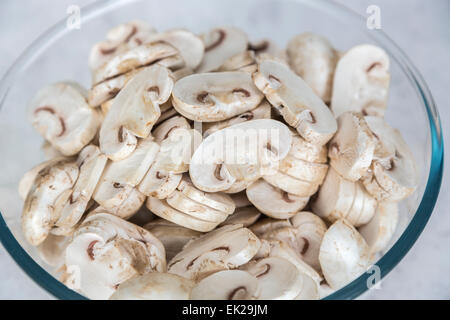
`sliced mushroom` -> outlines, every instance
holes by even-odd
[[[201,280],[192,290],[191,299],[196,300],[256,300],[259,296],[259,283],[257,279],[247,272],[239,270],[227,270],[215,273]]]
[[[80,152],[77,162],[79,167],[79,175],[68,200],[63,206],[60,213],[58,215],[59,217],[54,226],[69,229],[75,226],[80,220],[86,210],[107,162],[107,157],[101,153],[98,147],[93,145],[89,145]]]
[[[184,117],[180,116],[176,116],[166,120],[159,125],[153,130],[152,134],[156,142],[160,143],[164,140],[168,138],[170,133],[174,130],[178,128],[191,129],[191,127],[187,120]]]
[[[287,123],[296,129],[304,139],[314,144],[321,145],[325,144],[330,140],[337,130],[337,124],[332,113],[324,103],[305,82],[303,79],[298,76],[287,66],[282,63],[271,60],[264,60],[259,65],[258,72],[252,76],[256,85],[265,95],[269,101],[281,114]]]
[[[271,185],[284,191],[285,192],[301,197],[308,197],[316,193],[319,188],[319,184],[301,180],[288,175],[279,171],[265,176],[262,178]]]
[[[320,248],[319,259],[322,271],[330,287],[336,290],[349,283],[366,271],[370,264],[370,250],[367,244],[363,238],[353,226],[345,220],[338,220],[329,228],[325,234]]]
[[[395,232],[398,221],[398,204],[391,202],[383,202],[378,204],[375,214],[369,223],[359,228],[360,233],[366,241],[370,248],[372,254],[382,251],[387,247]]]
[[[131,80],[127,84],[120,92],[115,99],[103,122],[100,132],[100,148],[104,154],[114,161],[122,160],[129,156],[134,150],[137,144],[136,137],[147,138],[149,135],[152,127],[160,116],[159,104],[164,103],[170,96],[172,90],[173,82],[169,70],[158,65],[154,65],[144,69],[140,72]]]
[[[269,233],[278,229],[286,227],[292,227],[291,221],[286,219],[282,220],[276,219],[266,217],[261,219],[256,223],[250,227],[250,230],[254,233],[259,237],[261,237],[265,234]]]
[[[309,198],[299,197],[285,192],[272,186],[263,180],[261,178],[247,188],[247,197],[258,210],[270,217],[277,219],[287,219],[293,216],[301,210],[307,205]]]
[[[171,106],[170,108],[163,112],[163,110],[160,117],[156,123],[154,124],[157,125],[158,125],[163,122],[175,116],[177,116],[180,114]]]
[[[22,228],[25,238],[31,245],[36,246],[42,243],[47,237],[52,227],[59,217],[54,208],[59,202],[63,202],[70,196],[71,191],[77,179],[79,172],[77,164],[68,160],[62,160],[52,165],[47,166],[38,173],[26,197],[22,213]],[[64,201],[59,200],[61,196]]]
[[[245,191],[240,192],[235,194],[232,194],[231,197],[233,201],[235,204],[236,209],[252,206],[251,202],[248,199]]]
[[[85,90],[75,83],[66,83],[60,82],[43,88],[36,94],[31,103],[32,117],[32,122],[35,129],[55,148],[64,155],[69,156],[76,154],[93,139],[96,134],[101,122],[100,114],[95,110],[90,108],[86,101]]]
[[[147,37],[156,31],[148,24],[142,21],[135,20],[127,23],[121,24],[115,27],[108,32],[105,41],[100,42],[93,46],[90,53],[89,60],[89,66],[92,71],[95,71],[113,57],[130,49],[140,45],[145,42],[147,42]]]
[[[326,298],[327,297],[335,292],[329,285],[325,283],[326,284],[321,284],[319,287],[319,298],[322,299]]]
[[[187,118],[195,121],[206,122],[222,121],[254,109],[259,105],[263,98],[263,95],[254,85],[250,74],[243,72],[219,72],[215,73],[196,74],[188,76],[176,82],[173,92],[173,106],[178,112]]]
[[[169,44],[176,48],[183,59],[187,68],[193,69],[197,68],[203,59],[205,48],[203,42],[199,37],[192,33],[186,30],[176,29],[165,32],[151,35],[148,41],[152,42],[161,41]]]
[[[190,279],[196,280],[201,279],[210,274],[218,271],[236,268],[250,261],[260,248],[260,240],[249,230],[239,225],[228,225],[215,230],[187,244],[185,248],[171,260],[168,266],[170,273],[181,275]]]
[[[256,178],[263,174],[264,167],[275,164],[286,156],[290,148],[292,139],[289,129],[282,123],[278,121],[269,119],[261,119],[259,120],[253,120],[238,124],[216,132],[207,137],[195,152],[191,160],[189,171],[192,181],[197,188],[207,192],[214,192],[228,190],[238,178],[231,174],[231,169],[234,174],[240,173],[247,180],[251,180],[248,175],[251,169]]]
[[[347,111],[352,111],[360,113],[364,115],[384,116],[387,103],[390,81],[390,74],[389,70],[390,66],[389,58],[384,50],[373,45],[366,44],[353,47],[342,56],[337,63],[334,80],[331,108],[336,117]]]
[[[290,176],[300,180],[312,183],[318,185],[322,184],[328,170],[328,164],[314,163],[298,159],[290,155],[289,155],[279,163],[279,171]]]
[[[259,175],[258,175],[250,180],[237,180],[227,189],[223,191],[223,192],[231,195],[245,191],[247,187],[253,183],[255,181],[259,179]]]
[[[111,79],[116,76],[124,74],[134,69],[160,61],[166,58],[172,57],[178,54],[178,51],[172,46],[162,42],[158,41],[141,45],[114,56],[99,68],[94,71],[93,78],[93,84],[96,85],[103,81]]]
[[[186,300],[190,298],[190,292],[194,286],[194,282],[190,280],[173,274],[152,272],[150,273],[135,277],[122,283],[110,298],[110,300]]]
[[[346,179],[352,181],[357,181],[366,173],[372,162],[377,141],[375,137],[372,133],[368,125],[362,116],[353,112],[347,112],[340,115],[338,119],[338,131],[330,143],[329,151],[330,165],[342,176]]]
[[[383,119],[375,117],[366,117],[366,120],[374,134],[378,139],[378,144],[375,151],[374,160],[367,175],[361,180],[369,193],[379,201],[391,201],[389,202],[401,201],[410,195],[416,190],[418,183],[418,176],[414,157],[399,131],[390,127]]]
[[[324,183],[320,189],[317,198],[312,204],[313,211],[321,217],[331,222],[345,218],[353,225],[358,226],[365,224],[370,221],[374,214],[377,206],[376,200],[371,197],[365,190],[360,182],[352,182],[341,177],[334,169],[330,169]]]
[[[37,247],[37,251],[40,257],[45,263],[54,268],[57,269],[63,266],[65,262],[65,251],[71,239],[70,237],[62,236],[58,236],[51,234]]]
[[[314,163],[326,164],[328,162],[327,151],[328,151],[326,146],[317,145],[310,143],[301,137],[294,131],[292,138],[292,144],[291,148],[290,153],[294,158]]]
[[[120,284],[135,276],[146,274],[150,272],[164,272],[166,268],[165,252],[162,243],[148,231],[109,214],[98,213],[87,218],[75,233],[72,241],[66,249],[66,266],[76,271],[77,281],[81,293],[92,299],[108,299],[116,290]]]
[[[139,191],[147,196],[152,197],[159,199],[166,199],[171,193],[175,191],[181,180],[183,176],[182,174],[177,174],[160,170],[156,165],[151,167],[138,187]]]
[[[269,103],[264,100],[256,109],[243,113],[233,118],[226,120],[217,122],[205,123],[202,124],[203,136],[205,138],[215,132],[226,128],[236,124],[252,120],[263,119],[270,119],[271,115],[271,107]]]
[[[261,214],[255,207],[249,206],[251,207],[245,207],[236,209],[236,211],[225,220],[221,225],[240,224],[244,226],[244,227],[248,227],[252,225],[258,220],[261,215]]]
[[[247,48],[248,39],[246,34],[242,31],[233,27],[222,27],[213,30],[208,33],[203,35],[202,38],[205,44],[205,52],[203,60],[196,70],[197,73],[201,73],[215,71],[221,67],[226,60],[238,54],[245,52]]]
[[[219,69],[218,71],[244,71],[252,73],[257,70],[256,59],[254,51],[245,51],[234,56],[226,60]]]
[[[325,103],[331,102],[331,94],[334,74],[338,58],[337,53],[327,39],[319,35],[311,33],[302,33],[291,39],[287,47],[287,54],[289,59],[289,63],[291,67],[298,75],[302,77],[305,81]]]
[[[158,219],[149,223],[143,227],[148,230],[163,243],[166,253],[166,258],[168,262],[177,254],[182,251],[183,248],[186,244],[202,235],[200,232],[189,229],[170,222],[162,219]]]

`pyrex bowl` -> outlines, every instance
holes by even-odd
[[[46,32],[25,51],[6,74],[0,85],[0,145],[2,152],[0,159],[0,210],[0,238],[4,246],[15,260],[32,279],[58,299],[80,299],[84,297],[67,288],[48,273],[48,269],[35,252],[24,240],[20,226],[22,203],[17,192],[18,182],[25,171],[45,159],[40,148],[43,141],[30,125],[27,106],[34,93],[43,85],[61,80],[74,80],[90,87],[90,74],[87,64],[90,46],[101,39],[109,28],[119,23],[134,19],[142,19],[148,21],[159,30],[181,27],[200,33],[218,25],[235,25],[248,32],[250,39],[271,38],[282,48],[293,35],[306,31],[311,31],[325,35],[340,51],[361,43],[373,43],[384,48],[390,54],[392,79],[387,120],[391,125],[400,129],[416,157],[420,176],[420,183],[416,193],[401,204],[401,221],[391,245],[376,262],[383,278],[402,259],[420,235],[431,214],[436,201],[441,183],[443,164],[443,144],[439,116],[430,92],[421,76],[405,55],[381,30],[367,30],[365,19],[335,3],[323,0],[215,0],[98,1],[81,11],[81,29],[68,29],[65,19]],[[332,299],[352,299],[367,291],[371,273],[366,273],[327,298]]]

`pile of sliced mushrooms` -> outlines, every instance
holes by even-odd
[[[399,131],[389,126],[384,119],[390,81],[389,58],[381,48],[368,44],[358,45],[344,52],[337,51],[323,36],[307,33],[295,36],[282,51],[269,41],[250,42],[246,34],[236,27],[221,27],[199,36],[186,30],[178,29],[158,33],[144,21],[134,21],[116,26],[90,51],[89,66],[92,72],[92,87],[88,90],[74,82],[59,82],[41,89],[31,102],[32,124],[45,140],[43,147],[47,160],[28,171],[20,182],[19,192],[24,201],[22,224],[24,236],[67,286],[92,299],[319,299],[341,288],[365,272],[390,242],[399,218],[397,204],[415,191],[418,181],[414,158]],[[268,137],[256,146],[256,163],[247,163],[248,152],[236,150],[236,145],[224,145],[222,154],[211,152],[218,138],[238,129],[245,135],[252,130],[277,130],[279,138]],[[242,162],[232,162],[228,156],[230,152]],[[207,164],[200,162],[205,153],[210,158]]]

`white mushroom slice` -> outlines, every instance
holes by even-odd
[[[55,148],[64,155],[68,156],[76,154],[94,138],[101,122],[100,115],[96,110],[90,108],[86,101],[83,90],[79,85],[71,83],[64,83],[60,82],[43,88],[36,94],[31,103],[32,117],[32,122],[35,129]]]
[[[245,226],[243,227],[248,227],[252,225],[258,220],[261,215],[261,214],[256,208],[252,207],[242,207],[244,208],[239,208],[222,223],[221,225],[239,224]]]
[[[171,56],[158,61],[156,64],[167,68],[171,70],[177,70],[185,68],[185,62],[180,54],[176,54],[176,55]]]
[[[164,103],[169,98],[173,86],[173,82],[169,70],[158,65],[154,65],[143,69],[131,80],[127,84],[120,92],[115,99],[103,122],[100,132],[100,148],[104,154],[114,161],[122,160],[131,154],[136,147],[137,143],[136,137],[147,138],[151,131],[152,127],[160,116],[159,104]]]
[[[295,132],[292,137],[292,146],[289,154],[298,159],[314,163],[320,163],[324,164],[328,162],[327,150],[327,146],[321,146],[309,143]]]
[[[327,297],[335,292],[329,285],[325,283],[326,284],[321,284],[319,288],[319,295],[320,299],[323,299]]]
[[[102,112],[103,117],[106,117],[107,114],[111,108],[112,105],[114,101],[114,99],[111,99],[101,104],[100,108]]]
[[[22,228],[25,238],[31,245],[36,246],[40,244],[45,240],[58,217],[54,207],[58,202],[59,197],[64,196],[67,200],[66,196],[70,194],[72,188],[75,183],[79,173],[77,164],[68,160],[61,160],[60,162],[46,167],[39,172],[34,181],[26,197],[22,213]]]
[[[159,199],[164,199],[168,197],[176,188],[179,184],[183,176],[182,174],[176,174],[161,170],[156,166],[152,166],[147,173],[142,181],[138,186],[138,190],[147,196],[152,197]]]
[[[96,70],[113,57],[118,54],[140,45],[145,42],[147,42],[147,37],[156,31],[148,24],[142,21],[135,20],[116,26],[107,33],[106,40],[94,45],[90,52],[89,61],[89,66],[92,71]]]
[[[301,293],[303,284],[303,277],[295,266],[287,260],[274,257],[269,257],[247,265],[242,268],[258,279],[258,285],[261,291],[260,294],[259,299],[264,300],[291,300],[298,296]]]
[[[183,59],[187,68],[193,69],[197,68],[201,62],[203,58],[205,49],[203,42],[199,37],[192,33],[188,31],[180,29],[176,29],[161,33],[155,34],[150,37],[149,42],[153,42],[160,41],[165,42],[171,45],[176,48]]]
[[[255,54],[253,51],[246,51],[244,52],[236,55],[226,60],[219,69],[218,71],[242,71],[243,68],[245,68],[256,65],[256,61]]]
[[[383,202],[378,204],[375,214],[369,223],[359,228],[360,233],[366,241],[370,248],[372,254],[382,251],[387,247],[395,232],[398,221],[398,207],[397,203]]]
[[[260,240],[248,229],[244,228],[240,225],[227,225],[213,231],[187,244],[185,248],[170,261],[168,268],[170,273],[181,275],[190,279],[197,280],[217,271],[236,268],[250,261],[260,248]]]
[[[363,117],[357,113],[347,112],[340,115],[338,119],[338,131],[330,143],[329,150],[330,165],[341,175],[348,180],[353,181],[359,180],[367,171],[372,162],[377,141]]]
[[[213,30],[202,36],[202,38],[205,44],[205,52],[203,60],[200,65],[196,70],[197,73],[201,73],[215,71],[221,67],[226,60],[238,54],[245,52],[247,48],[248,39],[246,34],[242,31],[233,27],[222,27]]]
[[[132,217],[140,210],[144,203],[147,197],[135,188],[133,188],[130,193],[122,203],[118,207],[109,209],[106,211],[124,219],[128,219]]]
[[[291,218],[291,222],[295,230],[295,234],[298,242],[303,242],[301,253],[302,259],[317,271],[320,271],[320,264],[318,259],[320,246],[324,235],[327,230],[327,226],[319,217],[312,213],[308,212],[301,212]]]
[[[174,70],[173,73],[174,80],[177,81],[185,77],[193,74],[194,72],[191,68],[187,67],[184,67],[177,70]]]
[[[155,124],[156,125],[158,125],[166,120],[178,115],[179,115],[177,111],[171,106],[171,108],[163,112],[162,112],[160,117]]]
[[[61,157],[59,157],[44,162],[34,167],[24,174],[19,183],[18,190],[18,192],[23,201],[24,200],[25,200],[31,188],[36,177],[38,176],[39,172],[45,168],[50,167],[55,164],[63,160],[65,158]]]
[[[403,200],[410,195],[416,190],[418,183],[418,176],[414,157],[399,131],[390,127],[383,119],[374,117],[366,117],[366,120],[379,142],[375,151],[374,160],[368,173],[362,180],[367,191],[379,201],[387,201],[394,202]]]
[[[367,244],[363,238],[353,226],[344,220],[338,220],[329,228],[325,234],[320,248],[319,259],[322,271],[326,280],[330,287],[336,290],[349,283],[366,271],[370,264],[370,250]]]
[[[81,293],[92,299],[108,299],[114,292],[120,284],[133,277],[155,271],[164,272],[166,268],[165,252],[162,243],[148,231],[109,214],[98,213],[87,218],[73,236],[73,240],[66,249],[66,267],[77,270],[79,289]]]
[[[310,198],[299,197],[285,192],[272,186],[263,180],[261,178],[247,188],[247,197],[258,210],[270,217],[278,219],[286,219],[292,217],[306,206]]]
[[[202,123],[203,137],[205,138],[215,132],[231,126],[240,123],[252,120],[261,119],[271,119],[271,107],[269,103],[264,100],[256,109],[243,113],[240,115],[230,119],[218,122],[206,123]]]
[[[173,106],[178,112],[187,118],[195,121],[206,122],[222,121],[233,117],[256,108],[263,99],[263,95],[254,85],[250,74],[243,72],[220,72],[214,73],[195,74],[188,76],[176,82],[173,92]]]
[[[235,204],[231,197],[225,194],[221,193],[207,193],[197,189],[192,183],[188,176],[185,176],[177,187],[179,191],[189,198],[199,203],[207,206],[211,208],[222,212],[228,215],[232,214],[235,210]]]
[[[163,219],[148,223],[143,227],[148,230],[163,243],[166,253],[166,258],[168,262],[177,254],[182,251],[183,248],[186,244],[202,235],[200,232],[189,229],[175,224],[165,220],[161,221]]]
[[[301,197],[308,197],[316,193],[319,188],[319,184],[311,182],[301,180],[288,175],[281,172],[277,172],[270,174],[263,177],[264,180],[273,186],[278,188],[288,193]]]
[[[252,180],[248,178],[249,169],[253,168],[256,177],[264,173],[263,169],[268,166],[275,164],[286,156],[290,149],[292,138],[288,127],[279,121],[268,119],[261,119],[243,122],[216,132],[206,138],[196,151],[192,157],[189,170],[192,181],[197,188],[207,192],[214,192],[228,190],[238,178],[231,174],[231,168],[235,174],[241,172],[246,180]]]
[[[132,70],[126,73],[100,83],[96,85],[89,91],[88,102],[91,107],[102,106],[102,111],[106,114],[108,104],[105,103],[116,97],[120,90],[138,73],[143,70],[140,68],[138,69]]]
[[[245,191],[240,192],[235,194],[232,194],[231,197],[233,201],[235,204],[236,209],[252,206],[251,202],[248,199]]]
[[[64,265],[65,261],[65,250],[71,239],[70,237],[58,236],[51,234],[36,248],[40,257],[45,263],[54,268],[58,268]]]
[[[187,120],[184,117],[180,116],[175,116],[163,122],[151,132],[156,142],[160,143],[169,137],[169,136],[173,131],[174,130],[178,128],[183,128],[187,130],[191,129],[191,127]]]
[[[332,113],[324,103],[305,82],[285,65],[279,62],[271,60],[264,60],[259,65],[258,72],[253,75],[254,81],[257,87],[261,90],[272,105],[279,110],[286,122],[297,130],[302,137],[313,144],[324,145],[330,140],[337,130],[337,124]]]
[[[305,80],[305,81],[324,102],[329,103],[331,100],[331,95],[334,73],[338,58],[337,53],[327,39],[319,35],[311,33],[301,33],[289,41],[287,48],[287,55],[289,59],[289,64],[294,71]]]
[[[192,290],[191,297],[192,300],[256,300],[259,296],[258,280],[253,276],[247,272],[239,270],[227,270],[225,271],[221,271],[213,274],[200,281]]]
[[[341,177],[334,169],[330,169],[316,199],[312,204],[313,212],[325,219],[331,222],[344,218],[354,225],[357,226],[367,223],[371,219],[375,212],[376,206],[376,202],[364,189],[360,182],[352,182]]]
[[[121,284],[109,300],[189,300],[191,291],[194,286],[194,282],[190,280],[173,274],[152,272],[144,275],[135,277]]]
[[[328,164],[314,163],[298,159],[290,155],[289,155],[279,163],[279,171],[290,176],[295,178],[301,180],[319,185],[323,182],[328,170]]]
[[[107,162],[107,157],[101,153],[98,147],[93,145],[89,145],[82,150],[77,160],[79,168],[79,175],[68,200],[64,205],[55,224],[58,227],[70,228],[75,226],[80,220],[85,211],[99,181]]]
[[[222,223],[228,216],[228,214],[214,209],[191,199],[179,191],[174,191],[166,200],[168,205],[169,205],[173,208],[178,210],[190,216],[203,220],[217,223],[218,224]]]
[[[199,219],[184,213],[180,211],[175,209],[168,204],[166,200],[160,200],[153,197],[148,197],[146,204],[148,209],[153,213],[158,216],[162,218],[170,221],[176,224],[196,231],[203,232],[208,232],[214,229],[219,223]]]
[[[251,226],[250,229],[253,233],[259,237],[262,237],[263,235],[282,228],[288,227],[292,227],[291,221],[286,219],[284,220],[279,220],[271,218],[262,218],[256,223]]]
[[[365,44],[356,46],[351,49],[344,54],[337,63],[334,80],[331,108],[336,117],[347,111],[352,111],[368,115],[381,116],[383,118],[387,103],[390,81],[390,74],[389,70],[390,66],[389,57],[383,49],[372,45]]]
[[[155,160],[160,149],[158,144],[153,141],[152,137],[140,140],[138,143],[136,148],[130,156],[123,160],[109,162],[106,167],[101,181],[113,181],[120,184],[125,184],[133,186],[137,186],[142,180]]]
[[[247,187],[253,183],[254,181],[258,180],[259,176],[257,178],[250,180],[237,180],[227,189],[223,191],[224,193],[231,194],[231,195],[245,191]]]
[[[151,43],[147,43],[131,49],[115,56],[109,60],[103,65],[101,67],[94,71],[93,80],[94,85],[106,80],[108,80],[116,76],[124,74],[132,70],[155,62],[167,58],[177,55],[178,51],[171,45],[161,42],[153,42]]]

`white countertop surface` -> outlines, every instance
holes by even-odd
[[[444,130],[444,138],[448,143],[450,139],[445,129],[450,126],[450,97],[449,91],[450,79],[450,0],[398,0],[394,1],[384,0],[338,0],[343,4],[364,15],[368,6],[374,4],[381,8],[382,28],[408,55],[421,72],[429,86],[438,105]],[[394,270],[384,279],[379,290],[373,290],[363,295],[362,299],[450,299],[450,255],[448,251],[450,244],[450,216],[446,211],[450,206],[450,179],[446,170],[444,177],[440,197],[429,223],[413,248]],[[0,41],[2,49],[0,53],[0,76],[4,73],[17,56],[25,49],[27,45],[54,23],[66,17],[66,10],[69,5],[76,4],[82,6],[93,1],[85,0],[31,0],[23,1],[3,0],[0,6]],[[33,282],[15,263],[4,248],[0,246],[0,299],[48,299],[52,297]]]

